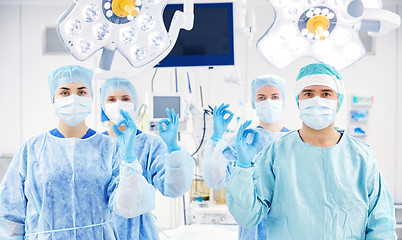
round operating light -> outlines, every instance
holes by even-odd
[[[123,42],[125,44],[130,44],[134,43],[137,33],[136,35],[136,30],[133,28],[124,28],[120,30],[119,38],[121,42]]]
[[[143,4],[141,0],[97,0],[102,2],[102,10],[105,17],[110,23],[121,25],[126,24],[132,21],[136,18],[141,15],[141,9]]]
[[[80,21],[76,19],[69,19],[65,25],[65,33],[72,36],[76,36],[77,35],[81,32],[82,26]]]
[[[334,30],[337,23],[337,18],[334,11],[324,6],[315,6],[306,10],[299,18],[298,23],[298,27],[301,34],[310,40],[319,40],[317,41],[325,40],[331,33]]]
[[[110,28],[108,24],[98,24],[94,29],[94,33],[97,40],[103,40],[109,37],[110,33]]]
[[[155,24],[155,22],[154,17],[148,14],[145,14],[141,16],[139,20],[140,28],[141,30],[146,32],[150,31],[154,28]]]
[[[155,33],[150,36],[151,47],[157,49],[158,49],[162,48],[166,43],[166,39],[163,35],[159,33]]]
[[[133,47],[131,51],[132,53],[132,57],[137,61],[141,61],[145,59],[147,54],[147,51],[145,47],[141,45],[137,45]]]
[[[91,41],[86,38],[79,38],[76,43],[76,46],[77,50],[83,53],[88,53],[92,51],[94,46],[93,42]]]
[[[90,23],[95,21],[98,17],[100,13],[99,7],[93,4],[92,4],[85,6],[83,9],[83,15],[86,21]]]

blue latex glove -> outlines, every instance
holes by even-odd
[[[167,107],[166,111],[169,119],[163,119],[159,121],[159,132],[160,136],[165,143],[166,143],[168,150],[169,153],[180,149],[180,148],[177,143],[178,133],[179,114],[176,115],[174,109],[170,111]],[[165,124],[165,129],[164,127]]]
[[[213,114],[213,118],[214,128],[213,133],[211,137],[211,140],[218,141],[222,138],[224,133],[226,130],[228,125],[232,119],[234,115],[231,111],[227,110],[230,104],[226,104],[226,106],[223,102],[219,107],[215,106],[214,109]],[[225,115],[229,114],[227,115],[229,115],[225,120]]]
[[[123,159],[126,162],[132,162],[136,160],[135,147],[135,140],[137,131],[137,127],[134,122],[132,118],[130,117],[129,113],[121,109],[120,112],[124,119],[112,126],[120,147],[122,147],[124,152]],[[124,124],[126,126],[126,130],[122,131],[117,128]]]
[[[252,129],[247,129],[247,127],[253,122],[249,120],[242,124],[237,132],[235,146],[237,157],[236,165],[243,168],[248,168],[252,166],[252,161],[257,153],[257,151],[256,147],[258,144],[259,137],[259,133],[256,131]],[[247,137],[250,133],[251,134],[253,135],[253,139],[251,143],[247,143]]]

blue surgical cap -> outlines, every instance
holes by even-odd
[[[296,80],[296,100],[298,104],[298,95],[305,87],[315,85],[322,85],[327,86],[334,90],[338,95],[338,111],[342,104],[344,97],[344,86],[343,81],[338,71],[333,67],[327,64],[321,63],[315,63],[307,65],[300,70]]]
[[[102,110],[104,108],[104,104],[107,97],[110,93],[117,91],[121,91],[126,93],[133,97],[135,109],[137,105],[137,93],[135,87],[129,80],[121,78],[113,78],[111,79],[107,79],[102,85],[100,91],[100,98]]]
[[[285,99],[286,82],[280,77],[275,75],[262,75],[252,80],[251,86],[251,105],[254,110],[255,108],[255,97],[258,90],[259,89],[267,85],[273,86],[279,89],[283,102]]]
[[[308,76],[315,75],[327,75],[332,76],[339,80],[343,80],[342,79],[338,71],[333,67],[327,64],[323,63],[312,63],[314,64],[310,64],[300,69],[296,82],[303,78]]]
[[[52,72],[48,76],[48,82],[50,93],[51,98],[53,101],[56,90],[67,83],[73,82],[77,82],[87,86],[91,94],[91,98],[93,98],[92,83],[93,71],[77,65],[72,65],[70,66],[64,66],[57,69]]]

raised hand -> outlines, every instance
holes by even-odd
[[[123,149],[124,154],[123,155],[123,160],[126,162],[132,162],[136,160],[135,147],[135,140],[137,132],[137,127],[134,122],[132,118],[130,117],[129,113],[123,110],[120,110],[120,114],[123,116],[123,120],[119,121],[117,124],[113,125],[113,130],[115,134],[119,144]],[[125,124],[126,130],[122,131],[117,128],[121,126]]]
[[[219,141],[222,137],[234,115],[231,111],[227,110],[230,104],[226,104],[226,106],[223,102],[219,107],[216,106],[214,107],[213,116],[214,129],[212,134],[211,139],[215,141]],[[228,116],[225,118],[226,115],[230,115]]]
[[[176,116],[174,109],[170,111],[167,107],[166,111],[169,119],[163,119],[159,121],[159,132],[160,136],[165,143],[166,143],[168,150],[169,153],[180,149],[177,142],[178,134],[179,115],[177,114]]]
[[[259,139],[259,133],[256,131],[252,129],[247,129],[247,128],[251,123],[250,119],[240,126],[236,136],[236,140],[235,145],[237,156],[237,165],[238,165],[242,167],[251,167],[251,163],[257,153],[256,147],[258,143]],[[253,141],[250,143],[247,142],[247,138],[249,134],[253,134]]]

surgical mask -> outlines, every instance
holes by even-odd
[[[133,116],[134,112],[134,104],[130,102],[124,102],[119,100],[113,103],[106,103],[104,109],[105,113],[110,120],[111,121],[115,123],[119,123],[120,121],[124,119],[120,112],[121,109],[129,113],[130,116]]]
[[[308,126],[316,130],[320,130],[325,128],[329,126],[335,120],[337,109],[338,100],[328,99],[322,98],[318,96],[310,99],[301,100],[299,101],[300,113],[300,117],[303,122]]]
[[[255,102],[256,109],[258,118],[263,122],[266,123],[273,123],[277,121],[280,117],[282,113],[283,109],[283,101],[278,100],[266,99],[268,100],[257,102]]]
[[[55,99],[54,103],[55,105],[55,115],[59,118],[65,123],[73,127],[85,120],[87,116],[91,113],[92,102],[91,98],[85,97],[81,97],[74,94],[72,96]]]

